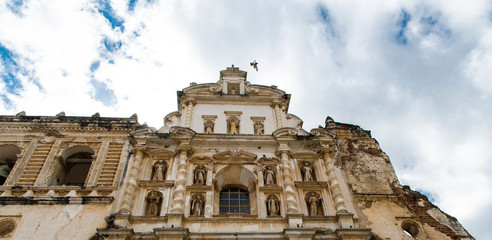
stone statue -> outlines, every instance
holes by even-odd
[[[273,195],[271,195],[268,197],[267,204],[267,211],[269,216],[277,216],[279,215],[280,205],[279,201],[277,197]]]
[[[264,175],[264,181],[265,185],[275,184],[276,183],[275,178],[275,172],[273,171],[273,167],[269,166],[267,166]]]
[[[308,211],[310,216],[314,216],[318,215],[318,207],[320,198],[318,193],[311,192],[306,195],[306,199],[308,206]]]
[[[204,198],[200,195],[194,195],[191,202],[191,215],[194,216],[202,216],[203,214],[203,202],[202,198]]]
[[[254,131],[255,135],[260,135],[264,134],[264,128],[263,123],[260,122],[256,122],[254,125]]]
[[[302,164],[301,170],[303,174],[303,181],[314,181],[313,171],[309,163],[307,162],[306,162]]]
[[[197,166],[194,173],[194,183],[197,184],[201,184],[206,185],[206,170],[204,166]]]
[[[165,180],[167,168],[167,163],[163,160],[158,160],[153,166],[153,168],[151,180],[157,180],[162,181],[160,180]]]
[[[204,123],[205,127],[205,133],[208,133],[209,134],[214,132],[214,122],[209,120],[210,121],[207,121]]]
[[[146,200],[147,204],[146,213],[147,216],[159,216],[160,214],[160,209],[162,198],[162,193],[161,193],[157,191],[150,191],[147,195]]]
[[[239,132],[238,121],[235,119],[231,119],[229,122],[229,133],[232,134],[239,134]]]

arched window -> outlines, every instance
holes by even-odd
[[[230,187],[223,189],[220,193],[220,198],[219,213],[222,214],[231,213],[235,213],[250,214],[250,209],[249,192],[243,189],[235,187]]]
[[[48,185],[83,186],[85,183],[93,160],[94,150],[88,146],[83,146],[79,145],[67,149],[62,153],[60,158],[55,168],[54,173],[48,182]]]
[[[4,145],[0,146],[0,185],[4,184],[17,160],[17,154],[21,154],[21,151],[17,146],[13,145]]]
[[[67,159],[65,161],[67,167],[66,170],[66,174],[65,178],[62,182],[61,181],[62,185],[77,186],[83,186],[87,177],[92,161],[92,154],[84,152],[80,152],[72,155]]]

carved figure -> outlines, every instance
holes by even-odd
[[[197,184],[201,184],[205,185],[206,183],[206,170],[204,166],[197,166],[194,173],[194,183]]]
[[[256,122],[254,125],[254,131],[255,135],[260,135],[264,134],[264,127],[263,123],[259,122]]]
[[[279,201],[277,197],[273,195],[271,195],[268,197],[267,204],[267,209],[268,215],[272,216],[276,216],[279,215],[280,205]]]
[[[153,166],[153,168],[151,180],[165,180],[167,168],[167,163],[163,160],[158,160]]]
[[[229,122],[229,133],[232,134],[239,134],[239,128],[238,123],[240,122],[236,119],[230,119]]]
[[[204,123],[205,127],[205,133],[208,133],[209,134],[214,132],[214,122],[209,120]]]
[[[273,171],[273,167],[269,166],[268,166],[265,171],[265,175],[264,179],[265,185],[274,184],[276,183],[275,178],[275,172]]]
[[[230,85],[229,86],[229,94],[238,94],[239,90],[238,88],[240,87],[237,85],[232,84]]]
[[[308,162],[304,162],[306,163],[302,164],[301,170],[303,174],[303,181],[314,181],[314,178],[313,171],[309,163]]]
[[[160,214],[160,209],[162,198],[162,193],[161,193],[157,191],[152,191],[147,194],[146,201],[147,202],[146,213],[147,216],[159,216]]]
[[[319,205],[320,201],[321,198],[320,198],[319,194],[318,194],[314,192],[310,192],[306,194],[306,198],[305,199],[307,204],[308,210],[310,216],[314,216],[319,215],[318,210]]]
[[[191,204],[191,215],[195,216],[199,216],[203,215],[203,203],[202,196],[197,194],[193,196]]]

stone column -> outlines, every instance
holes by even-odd
[[[336,213],[346,213],[348,212],[345,206],[345,202],[340,189],[339,183],[337,179],[337,176],[335,172],[335,167],[334,163],[333,152],[328,148],[324,148],[322,154],[323,154],[323,158],[326,170],[326,174],[328,178],[328,182],[332,195],[332,200],[334,204],[335,208]]]
[[[186,189],[187,171],[188,159],[189,149],[184,147],[179,149],[178,150],[178,157],[179,155],[177,170],[177,174],[176,178],[175,185],[171,207],[171,213],[180,214],[184,213],[184,208]]]
[[[122,204],[119,212],[122,214],[131,214],[131,209],[135,195],[138,183],[138,179],[140,172],[143,159],[145,155],[145,151],[144,148],[136,148],[134,151],[134,160],[129,173],[129,177],[123,197]]]
[[[283,127],[282,123],[281,114],[280,104],[279,103],[275,103],[274,107],[275,109],[275,118],[277,129],[281,128]]]
[[[292,180],[293,173],[290,162],[289,153],[289,152],[285,150],[281,150],[283,151],[280,151],[281,162],[282,174],[284,185],[284,189],[286,201],[287,211],[288,214],[293,213],[299,213],[298,204],[295,193],[293,179]]]
[[[187,106],[186,108],[185,123],[185,127],[190,128],[191,128],[192,118],[194,103],[192,100],[189,100],[186,105]]]

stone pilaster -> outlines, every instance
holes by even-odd
[[[287,209],[287,214],[294,213],[299,213],[298,204],[294,187],[293,178],[292,180],[293,172],[291,166],[291,161],[289,155],[290,152],[286,150],[279,151],[279,152],[281,160],[281,165],[285,196]]]
[[[330,190],[332,194],[332,200],[334,204],[335,210],[338,213],[346,213],[347,211],[346,207],[345,206],[345,201],[342,195],[336,173],[335,172],[335,168],[333,154],[333,150],[332,152],[330,148],[324,148],[322,153],[325,166],[326,170],[326,174],[328,178],[328,182]]]
[[[133,163],[130,167],[129,176],[125,191],[124,191],[122,203],[119,213],[124,214],[131,214],[131,209],[137,188],[138,182],[138,177],[140,173],[141,168],[143,159],[145,155],[145,149],[140,147],[135,149],[134,150],[134,159]]]
[[[184,207],[186,190],[187,172],[189,149],[190,148],[184,147],[178,149],[177,153],[178,155],[178,160],[177,173],[171,206],[171,213],[178,214],[184,214]]]
[[[274,106],[275,120],[277,128],[278,129],[282,128],[283,126],[282,121],[280,105],[279,103],[275,103]]]
[[[192,128],[191,127],[193,112],[194,104],[195,104],[193,100],[190,100],[186,102],[186,107],[185,120],[185,124],[184,126],[188,128]]]

